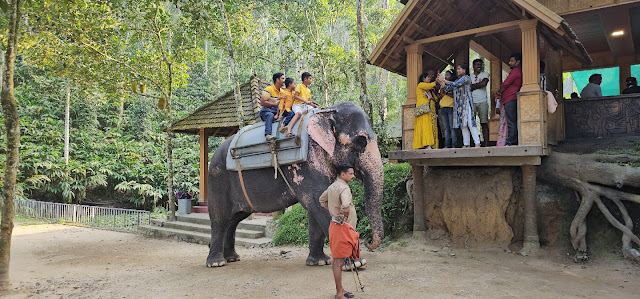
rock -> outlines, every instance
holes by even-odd
[[[277,231],[279,226],[279,224],[275,219],[271,218],[269,219],[267,219],[265,230],[265,237],[269,238],[273,238],[273,237]]]
[[[429,195],[425,199],[425,218],[429,220],[429,231],[434,230],[434,237],[436,237],[435,230],[447,231],[454,246],[471,248],[478,247],[505,247],[509,245],[515,235],[507,219],[513,219],[517,221],[520,217],[515,217],[516,208],[515,207],[514,180],[517,176],[514,169],[506,168],[448,169],[441,169],[433,168],[426,173],[424,183],[424,189],[429,191]],[[516,223],[513,227],[519,227]]]

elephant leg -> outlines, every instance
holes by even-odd
[[[207,267],[220,267],[226,265],[226,260],[223,255],[224,245],[224,238],[228,229],[230,225],[231,217],[224,217],[220,219],[212,217],[211,222],[211,237],[210,250],[206,262]]]
[[[224,241],[224,257],[227,262],[233,262],[241,260],[239,256],[235,250],[235,233],[238,223],[251,215],[251,213],[243,212],[237,212],[232,218],[229,228],[227,229]]]
[[[331,258],[325,254],[323,250],[324,246],[324,242],[328,235],[328,222],[326,229],[317,221],[313,215],[313,213],[309,213],[309,248],[310,252],[306,262],[307,265],[315,266],[318,265],[326,265],[331,264]]]

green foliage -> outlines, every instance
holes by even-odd
[[[169,116],[177,119],[232,89],[221,19],[215,1],[184,0],[168,1],[147,0],[83,1],[58,1],[45,0],[30,2],[24,8],[24,23],[16,65],[15,79],[22,133],[17,191],[17,198],[77,203],[102,199],[123,198],[138,206],[149,210],[167,204],[167,147],[164,130]],[[273,72],[282,71],[299,81],[302,71],[309,71],[315,76],[311,86],[313,100],[325,106],[349,100],[359,104],[357,37],[355,29],[355,2],[333,0],[287,1],[286,11],[280,1],[224,0],[242,82],[255,72],[262,80],[269,81]],[[403,77],[368,66],[368,96],[376,105],[374,121],[382,154],[393,148],[393,140],[386,137],[382,123],[399,117],[400,104],[405,101],[406,83]],[[173,174],[175,190],[198,192],[199,159],[197,137],[178,134],[173,137]],[[365,0],[365,35],[369,53],[403,6],[397,1],[390,1],[390,8],[384,9],[379,0]],[[66,86],[71,88],[70,117],[70,162],[65,166],[63,150]],[[0,17],[0,55],[6,38],[7,18]],[[157,110],[156,104],[160,95],[168,99],[171,112]],[[131,89],[132,84],[145,84],[147,89],[144,95]],[[0,150],[0,176],[5,168],[5,150],[3,146]],[[215,138],[210,141],[210,153],[214,152],[223,139]],[[0,142],[5,144],[4,125],[0,121]]]
[[[388,132],[383,125],[378,121],[374,126],[374,131],[376,134],[378,144],[378,148],[382,157],[387,157],[389,151],[397,150],[399,146],[399,141],[389,136]]]
[[[401,164],[384,164],[384,171],[383,196],[381,206],[385,235],[394,238],[399,236],[405,232],[410,231],[413,225],[413,215],[411,202],[406,191],[406,182],[411,172],[411,166],[406,163]],[[361,234],[361,237],[370,237],[372,234],[368,219],[365,213],[365,207],[364,190],[363,186],[355,179],[350,185],[358,217],[357,231]]]
[[[285,213],[277,219],[279,226],[278,230],[274,236],[272,242],[275,245],[293,244],[294,245],[305,245],[309,243],[308,232],[308,212],[299,204],[292,206],[292,210]]]

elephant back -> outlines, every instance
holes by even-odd
[[[265,140],[265,122],[259,122],[255,124],[243,127],[233,138],[228,149],[226,161],[226,169],[232,171],[258,169],[274,167],[274,158],[271,149],[270,143]],[[307,124],[310,117],[320,109],[308,109],[296,123],[291,130],[296,135],[292,137],[286,137],[284,133],[279,133],[279,128],[283,125],[281,121],[273,123],[273,131],[276,137],[275,144],[275,151],[277,155],[277,161],[278,165],[288,165],[298,163],[306,162],[308,155],[309,136],[307,132]]]

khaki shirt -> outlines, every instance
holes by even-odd
[[[331,217],[348,212],[349,214],[347,221],[354,229],[356,228],[357,218],[356,211],[352,201],[352,195],[348,184],[344,180],[337,178],[335,182],[329,186],[325,192],[321,196],[319,200],[321,205],[329,210]]]

